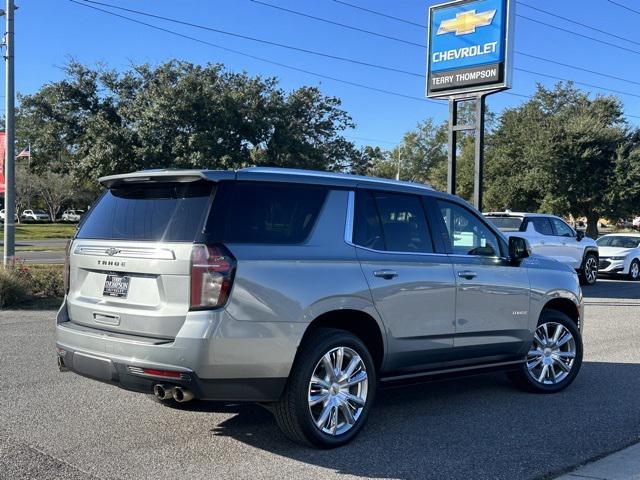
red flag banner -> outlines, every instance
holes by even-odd
[[[4,165],[5,159],[6,145],[5,132],[0,130],[0,193],[4,193],[5,189],[5,176]]]

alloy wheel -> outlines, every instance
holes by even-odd
[[[586,260],[584,267],[584,274],[585,278],[590,285],[595,282],[597,277],[598,265],[596,258],[590,255]]]
[[[365,364],[356,351],[348,347],[341,346],[332,349],[323,355],[316,365],[309,383],[308,396],[309,410],[316,427],[325,433],[334,436],[342,434],[348,431],[354,426],[361,415],[366,403],[368,391],[368,378]]]
[[[567,378],[571,371],[576,357],[576,342],[572,334],[564,325],[554,322],[540,324],[535,333],[532,349],[528,353],[526,362],[528,372],[536,382],[547,385],[558,384]]]

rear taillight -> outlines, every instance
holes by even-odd
[[[236,262],[232,255],[221,245],[214,245],[210,246],[197,244],[192,247],[191,260],[191,287],[190,302],[192,310],[214,308],[222,306],[226,303],[231,289]]]
[[[70,251],[72,242],[73,241],[69,240],[66,245],[65,252],[65,256],[63,276],[63,283],[65,294],[69,293],[70,283]]]

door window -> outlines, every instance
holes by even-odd
[[[433,253],[433,247],[420,197],[415,196],[381,192],[361,192],[357,198],[354,238],[354,243],[369,248],[397,252],[420,253]]]
[[[559,219],[555,218],[551,218],[551,220],[555,229],[557,236],[566,237],[574,237],[574,232],[566,223]]]
[[[539,233],[543,235],[552,236],[554,235],[553,229],[550,222],[548,218],[544,217],[533,217],[528,220],[534,225],[534,229]]]
[[[453,254],[464,255],[489,256],[500,256],[500,251],[498,240],[496,236],[486,224],[470,211],[460,205],[446,201],[438,200],[437,202],[448,233],[450,250]]]

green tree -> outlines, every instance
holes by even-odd
[[[33,150],[31,167],[41,172],[51,168],[60,173],[71,173],[77,178],[94,178],[112,173],[151,168],[202,168],[233,169],[255,164],[320,169],[340,169],[347,163],[354,146],[340,135],[340,131],[353,126],[351,119],[340,107],[340,99],[323,96],[317,88],[304,87],[287,94],[279,88],[277,80],[226,71],[222,65],[199,66],[186,62],[172,61],[155,67],[141,64],[123,73],[101,69],[92,69],[73,61],[66,67],[66,79],[45,85],[35,94],[22,97],[18,118],[20,138],[30,140]]]

